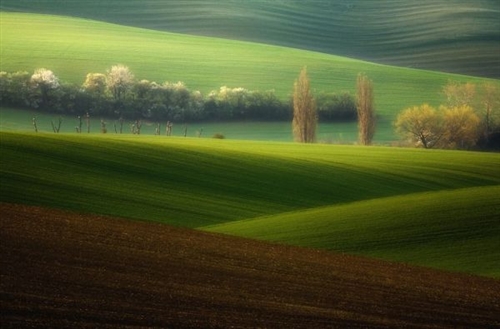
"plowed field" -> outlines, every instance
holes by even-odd
[[[39,327],[89,327],[248,328],[491,328],[500,326],[500,280],[450,273],[309,249],[285,246],[172,227],[166,225],[90,215],[84,215],[41,208],[0,203],[0,300],[0,328]]]

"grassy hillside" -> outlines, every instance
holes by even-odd
[[[307,65],[313,88],[318,92],[325,91],[339,92],[345,90],[354,93],[356,76],[360,72],[364,72],[374,81],[377,112],[391,122],[395,114],[404,108],[426,102],[436,105],[443,101],[441,94],[442,87],[450,80],[465,82],[469,81],[479,83],[484,80],[434,72],[391,67],[318,53],[258,44],[166,33],[77,19],[52,16],[3,13],[0,22],[2,50],[2,70],[9,71],[25,70],[30,71],[40,67],[51,68],[62,80],[78,84],[83,83],[86,74],[90,72],[104,72],[117,62],[128,65],[137,78],[158,81],[184,81],[189,88],[207,93],[224,85],[231,87],[243,87],[254,90],[265,90],[274,89],[281,98],[286,99],[291,93],[293,83],[302,67]]]
[[[233,222],[243,228],[232,230],[229,225],[226,232],[323,248],[341,250],[455,270],[467,271],[495,276],[500,272],[491,260],[498,257],[498,225],[499,211],[497,195],[500,182],[500,154],[375,147],[363,147],[232,141],[144,136],[37,134],[1,133],[2,162],[0,168],[0,201],[54,207],[89,213],[116,215],[133,219],[158,221],[179,226],[197,228]],[[361,234],[355,239],[336,244],[335,236],[348,236],[335,223],[344,223],[351,234]],[[264,219],[246,222],[237,221],[272,215],[268,233],[262,231]],[[459,246],[464,246],[460,253],[452,254]],[[331,217],[338,212],[346,216]],[[472,230],[471,221],[479,225]],[[379,235],[386,228],[387,236]],[[468,264],[475,257],[477,264]],[[422,226],[407,226],[419,222]],[[436,227],[443,231],[436,234]],[[305,228],[299,232],[294,228]]]
[[[500,269],[495,264],[500,257],[500,186],[491,187],[469,188],[447,191],[413,194],[351,203],[343,205],[324,207],[228,223],[206,228],[210,231],[317,248],[340,251],[452,270],[463,271],[485,275],[500,277]]]
[[[500,78],[500,4],[496,1],[465,0],[413,1],[393,1],[376,2],[369,0],[327,0],[308,2],[286,0],[282,1],[234,1],[230,0],[206,1],[151,0],[147,1],[120,0],[102,1],[50,1],[3,0],[0,9],[8,10],[76,16],[150,29],[243,40],[312,50],[384,63]]]
[[[49,327],[53,328],[126,327],[171,328],[285,328],[403,328],[431,327],[436,328],[486,328],[500,325],[497,314],[500,281],[472,276],[462,275],[301,248],[289,247],[149,223],[144,223],[100,216],[89,216],[35,207],[0,204],[0,237],[2,242],[0,276],[0,327],[6,328]]]

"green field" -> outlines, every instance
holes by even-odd
[[[250,121],[246,122],[210,122],[182,124],[175,124],[172,130],[172,136],[184,136],[184,130],[187,125],[187,137],[211,138],[217,133],[223,134],[226,139],[241,140],[275,141],[288,142],[293,141],[291,122],[259,122]],[[35,116],[37,123],[37,127],[40,132],[53,132],[51,122],[58,123],[60,116],[32,111],[7,108],[0,108],[0,131],[9,131],[34,132],[32,120]],[[317,139],[319,143],[348,144],[356,144],[358,139],[357,122],[338,123],[318,123]],[[392,123],[386,120],[379,120],[378,129],[374,143],[384,145],[393,145],[398,138],[395,133]],[[74,134],[79,123],[77,116],[62,116],[61,132]],[[144,121],[141,133],[145,135],[155,135],[156,122]],[[100,133],[100,117],[91,118],[90,133]],[[115,134],[114,125],[120,126],[115,119],[106,120],[109,134]],[[133,122],[127,122],[124,126],[124,134],[131,134],[130,126]],[[161,134],[165,136],[165,121],[161,127]],[[84,123],[83,131],[87,131]]]
[[[498,1],[463,0],[409,1],[325,0],[310,2],[285,0],[265,1],[261,0],[239,1],[226,0],[218,1],[206,1],[152,0],[142,1],[120,0],[100,1],[4,0],[0,5],[0,10],[6,10],[74,16],[110,22],[117,24],[171,32],[227,38],[317,51],[382,63],[500,78],[500,18],[500,6]],[[135,43],[133,35],[126,45]]]
[[[205,228],[209,231],[309,247],[345,252],[445,269],[500,277],[500,269],[495,265],[500,254],[491,251],[500,250],[500,223],[498,219],[500,212],[500,186],[496,186],[420,193],[365,201],[269,216],[223,224]]]
[[[263,91],[273,90],[281,101],[288,102],[299,71],[306,65],[314,94],[347,92],[355,96],[357,75],[364,72],[374,83],[377,129],[372,147],[357,145],[357,122],[320,123],[315,144],[292,143],[291,122],[220,122],[174,123],[172,136],[165,136],[165,122],[161,122],[161,136],[154,135],[157,122],[144,120],[140,136],[131,133],[132,122],[125,122],[123,135],[114,131],[115,117],[99,117],[93,107],[89,134],[85,122],[77,134],[78,114],[92,104],[42,106],[45,112],[11,107],[0,99],[0,189],[2,260],[0,275],[0,327],[94,327],[98,326],[199,327],[422,327],[481,327],[498,325],[500,261],[500,153],[409,148],[395,134],[393,122],[402,109],[426,103],[436,107],[446,102],[442,89],[448,82],[477,84],[476,110],[482,117],[482,83],[500,84],[500,2],[495,0],[406,1],[340,0],[298,1],[291,0],[207,1],[151,0],[67,1],[40,0],[1,0],[0,5],[0,71],[13,72],[48,68],[64,83],[81,86],[87,73],[105,73],[113,64],[127,65],[138,80],[184,82],[190,91],[200,90],[204,97],[223,86]],[[21,99],[28,104],[37,91],[31,90]],[[62,122],[60,134],[51,131],[60,118]],[[101,119],[107,123],[107,134],[101,133]],[[129,93],[134,102],[142,101],[137,93]],[[25,104],[6,98],[15,107]],[[225,139],[211,138],[220,133]],[[39,129],[34,132],[33,117]]]
[[[498,245],[500,206],[498,196],[500,181],[500,154],[489,153],[329,145],[303,145],[288,143],[220,140],[193,138],[121,135],[22,133],[2,132],[1,137],[2,160],[0,168],[0,201],[38,205],[84,212],[120,216],[138,220],[158,221],[178,226],[212,230],[257,238],[355,253],[423,265],[498,277],[500,270],[494,260],[500,256]]]
[[[156,123],[146,121],[141,136],[114,134],[113,119],[107,119],[109,134],[98,134],[101,118],[93,117],[91,134],[75,134],[76,117],[63,117],[62,134],[53,134],[50,122],[58,116],[2,107],[0,111],[1,161],[0,201],[37,205],[151,221],[266,240],[358,254],[438,268],[499,277],[499,222],[500,155],[485,153],[332,145],[326,143],[354,144],[357,138],[356,123],[330,124],[319,123],[318,145],[292,145],[290,122],[249,122],[189,124],[187,138],[183,138],[183,125],[174,125],[174,137],[152,136]],[[288,99],[299,70],[307,65],[314,92],[354,92],[356,76],[363,71],[374,81],[379,126],[374,140],[377,145],[394,145],[396,138],[391,122],[402,109],[427,102],[434,106],[445,102],[440,90],[448,81],[480,83],[497,80],[379,64],[386,63],[498,77],[498,12],[498,3],[456,1],[454,6],[439,2],[410,3],[392,1],[375,5],[367,0],[349,4],[341,1],[319,2],[314,6],[292,1],[206,2],[198,6],[179,1],[138,2],[121,0],[105,2],[65,2],[55,6],[53,2],[3,1],[0,6],[1,70],[9,72],[49,68],[65,82],[81,84],[87,72],[103,72],[116,63],[127,64],[138,79],[185,82],[189,88],[206,94],[224,85],[263,91],[273,89],[282,100]],[[36,116],[40,134],[33,133],[32,118]],[[222,133],[228,140],[212,140],[214,133]],[[352,58],[362,58],[380,62],[361,61]]]
[[[104,72],[117,62],[128,65],[137,78],[158,81],[184,81],[191,90],[199,90],[206,94],[224,85],[231,87],[244,87],[251,90],[274,90],[283,99],[287,99],[291,93],[294,80],[303,66],[307,66],[313,89],[317,92],[332,92],[349,91],[354,94],[356,75],[363,71],[374,81],[377,112],[390,122],[401,109],[427,102],[436,106],[444,101],[440,92],[443,86],[450,81],[482,83],[483,79],[427,71],[386,66],[315,52],[252,43],[183,35],[121,26],[86,20],[65,17],[8,13],[3,12],[0,27],[2,35],[2,70],[11,72],[21,70],[32,71],[36,68],[43,67],[49,68],[64,81],[79,84],[83,83],[86,74],[90,72]]]

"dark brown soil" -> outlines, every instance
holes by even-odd
[[[0,296],[1,328],[42,327],[92,328],[97,327],[242,328],[500,328],[500,280],[450,273],[307,249],[283,246],[149,223],[97,216],[92,216],[18,205],[0,204],[0,231],[1,245]]]

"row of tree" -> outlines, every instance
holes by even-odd
[[[76,115],[80,117],[91,115],[118,119],[120,123],[125,119],[131,119],[138,123],[142,118],[153,121],[186,122],[209,120],[292,120],[293,133],[297,142],[311,143],[316,141],[317,121],[358,120],[359,144],[370,145],[375,134],[376,118],[374,103],[373,83],[364,73],[357,76],[357,94],[355,98],[347,93],[313,95],[306,68],[303,68],[294,84],[292,100],[283,103],[272,91],[262,92],[236,88],[223,87],[204,96],[198,91],[190,91],[182,82],[161,84],[144,80],[137,81],[126,65],[115,65],[105,73],[89,73],[81,86],[61,83],[52,71],[40,68],[32,74],[21,72],[12,73],[0,72],[0,101],[2,105],[25,107],[56,113]],[[456,148],[469,149],[479,145],[485,147],[500,147],[500,92],[498,86],[489,82],[478,88],[472,83],[449,83],[442,89],[447,103],[436,108],[426,104],[406,109],[399,114],[395,123],[396,130],[407,142],[426,148]]]
[[[409,108],[401,112],[394,123],[397,133],[406,141],[418,147],[431,148],[466,149],[477,148],[500,149],[500,90],[498,86],[492,83],[486,83],[479,88],[471,83],[462,84],[451,82],[444,87],[442,92],[446,100],[446,104],[436,109],[428,104]],[[294,85],[293,102],[294,114],[292,124],[294,136],[297,142],[310,143],[316,141],[317,109],[317,103],[311,91],[310,84],[305,67],[300,73]],[[376,118],[374,103],[373,83],[365,74],[359,74],[357,80],[357,91],[356,104],[358,124],[359,143],[363,145],[370,145],[375,134]]]
[[[318,120],[318,109],[321,109],[321,105],[318,106],[318,99],[322,102],[320,98],[314,98],[310,85],[310,81],[305,66],[301,71],[298,78],[294,83],[293,100],[293,113],[292,128],[295,141],[303,143],[312,143],[316,141],[316,128]],[[353,110],[357,112],[353,118],[357,117],[358,123],[359,143],[363,145],[370,145],[375,134],[376,124],[376,117],[374,103],[373,83],[365,74],[359,74],[357,80],[357,101],[353,106]]]
[[[426,104],[409,108],[399,114],[395,123],[396,130],[405,140],[414,145],[426,148],[436,148],[465,149],[478,148],[500,149],[500,89],[494,83],[487,83],[478,88],[475,84],[469,83],[462,84],[450,82],[443,89],[443,94],[446,99],[446,104],[437,108]]]
[[[245,120],[290,120],[292,116],[292,105],[290,100],[284,101],[280,100],[273,91],[252,91],[242,88],[229,88],[224,86],[205,95],[198,91],[190,91],[183,82],[174,83],[166,82],[161,84],[146,80],[137,80],[128,67],[121,65],[114,65],[105,73],[88,73],[81,86],[62,82],[53,72],[47,69],[38,69],[32,74],[25,72],[6,73],[0,71],[0,101],[1,105],[35,109],[47,112],[82,116],[87,114],[109,118],[122,118],[131,120],[146,119],[153,121],[172,121],[177,122]],[[318,96],[318,116],[321,121],[341,121],[356,120],[356,109],[354,97],[345,92],[340,94],[324,93]]]

